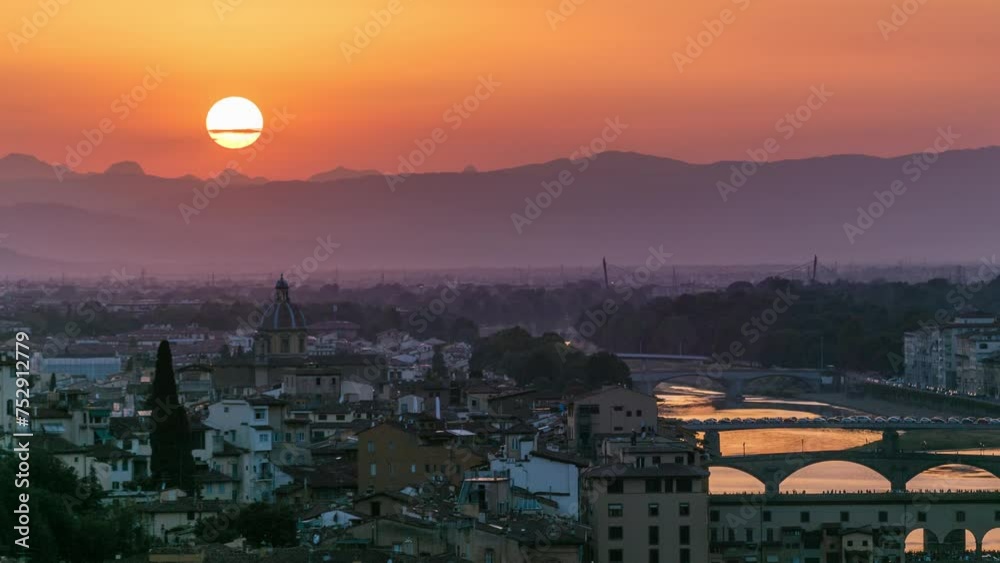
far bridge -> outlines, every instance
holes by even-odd
[[[819,391],[823,386],[834,385],[839,381],[839,374],[828,370],[784,369],[777,368],[741,369],[736,368],[720,369],[715,364],[698,367],[633,372],[630,376],[634,389],[652,395],[659,384],[683,378],[700,380],[704,383],[713,383],[721,385],[725,390],[727,400],[734,402],[742,401],[744,385],[753,381],[770,378],[790,378],[803,383],[813,392]]]

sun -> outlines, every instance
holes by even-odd
[[[211,139],[221,146],[230,149],[237,149],[246,147],[254,143],[259,137],[263,128],[263,116],[257,106],[251,101],[245,98],[233,96],[219,100],[209,110],[206,119],[206,127]]]

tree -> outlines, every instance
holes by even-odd
[[[631,386],[630,367],[616,355],[606,352],[600,352],[588,357],[585,367],[587,383],[596,388],[605,385],[622,385]]]
[[[190,494],[194,494],[194,462],[192,454],[192,442],[186,410],[179,403],[170,347],[168,341],[162,341],[158,349],[151,395],[148,406],[152,411],[152,418],[155,424],[150,436],[150,443],[152,451],[150,466],[154,482],[173,487],[179,487]]]
[[[448,372],[442,352],[442,346],[439,345],[434,347],[434,352],[430,371],[433,378],[444,380],[448,378]]]
[[[296,546],[296,520],[289,507],[282,505],[273,505],[262,503],[254,503],[245,508],[238,519],[237,526],[238,530],[250,545],[255,546],[268,545],[273,547]]]

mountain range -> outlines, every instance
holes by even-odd
[[[903,259],[945,262],[977,261],[997,254],[1000,147],[946,151],[932,160],[921,154],[884,158],[860,155],[840,155],[763,163],[726,161],[702,165],[635,153],[609,152],[577,161],[564,159],[498,170],[418,173],[403,177],[339,167],[303,180],[270,180],[233,174],[215,181],[193,177],[163,178],[146,174],[138,163],[118,163],[102,173],[63,173],[60,181],[50,165],[30,156],[12,154],[0,159],[0,275],[16,277],[65,273],[92,273],[127,265],[144,266],[154,273],[275,272],[311,264],[323,242],[339,244],[329,259],[317,260],[317,270],[541,266],[599,264],[602,256],[617,264],[639,264],[667,252],[676,264],[802,263],[818,253],[824,261],[892,263]]]

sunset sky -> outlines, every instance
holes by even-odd
[[[338,166],[395,171],[401,158],[439,127],[447,133],[420,171],[494,168],[566,157],[601,133],[606,118],[618,118],[629,127],[610,147],[699,162],[746,158],[746,151],[775,136],[775,122],[807,101],[812,87],[824,85],[835,94],[789,139],[782,141],[778,159],[846,152],[891,155],[923,150],[934,140],[938,126],[961,132],[960,148],[1000,143],[1000,31],[1000,2],[989,0],[767,0],[575,0],[562,0],[564,17],[558,17],[561,0],[399,0],[395,15],[388,0],[169,0],[4,0],[0,6],[0,69],[4,84],[0,92],[0,155],[20,151],[57,163],[105,118],[115,126],[79,166],[80,171],[102,170],[115,161],[136,160],[150,173],[168,176],[217,172],[230,160],[240,161],[248,173],[276,178],[300,178]],[[282,107],[295,116],[252,160],[212,143],[205,130],[205,115],[215,100],[242,95],[259,104],[267,124]],[[728,8],[730,24],[679,72],[674,56]],[[476,92],[482,78],[499,83],[455,129],[445,112]],[[117,100],[142,84],[150,67],[166,74],[125,117]],[[918,8],[895,30],[880,29],[879,21],[892,22],[894,5]],[[355,38],[364,27],[378,31],[366,45]],[[384,26],[375,20],[372,10],[392,17]],[[42,11],[47,2],[59,7],[52,17]],[[43,22],[33,34],[25,19]]]

